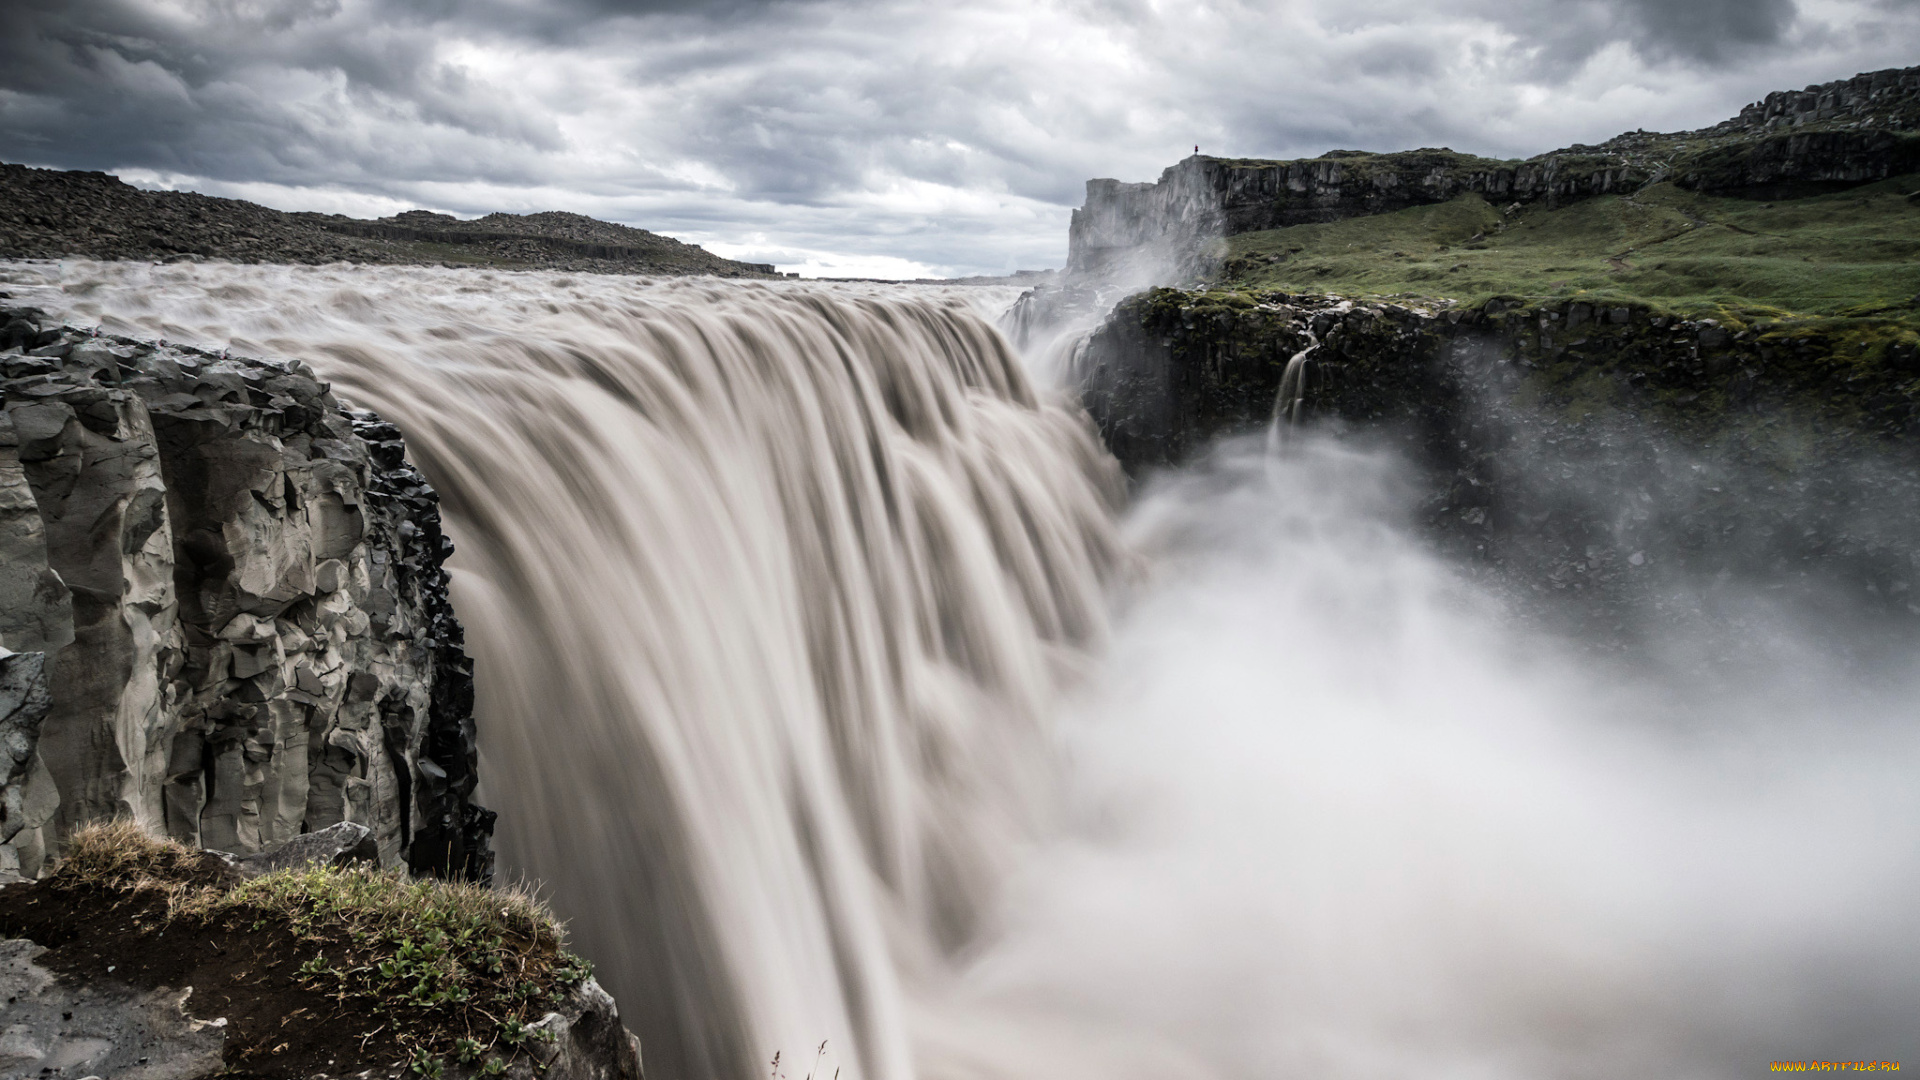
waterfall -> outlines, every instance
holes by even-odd
[[[804,1059],[824,1040],[842,1077],[912,1077],[901,981],[966,942],[1007,861],[1045,811],[1052,765],[1042,720],[1104,625],[1104,584],[1116,565],[1117,470],[1077,411],[1035,391],[1005,341],[961,294],[404,269],[99,266],[76,270],[91,283],[71,318],[105,318],[111,329],[309,361],[349,402],[376,410],[403,428],[413,457],[440,491],[456,553],[455,597],[478,668],[484,802],[501,811],[502,863],[540,882],[640,1036],[652,1076],[735,1079],[765,1074],[773,1053]]]
[[[1335,440],[1302,424],[1276,456],[1255,433],[1142,480],[1117,527],[1118,475],[1079,411],[1030,381],[990,321],[1010,292],[628,279],[444,270],[68,264],[10,268],[15,295],[110,330],[309,361],[348,398],[397,420],[444,503],[456,554],[456,602],[478,663],[484,800],[501,810],[504,863],[541,880],[642,1038],[655,1080],[737,1080],[770,1076],[890,1080],[1386,1080],[1415,1075],[1582,1080],[1642,1073],[1737,1080],[1780,1060],[1891,1061],[1920,1057],[1920,847],[1918,665],[1906,636],[1859,655],[1834,643],[1884,625],[1858,604],[1802,609],[1772,580],[1689,569],[1687,488],[1581,478],[1549,433],[1515,453],[1513,468],[1564,494],[1583,479],[1599,520],[1636,523],[1634,572],[1650,575],[1633,654],[1597,651],[1528,620],[1515,591],[1439,554],[1417,525],[1426,491],[1415,469],[1362,432]],[[1168,406],[1171,371],[1159,360],[1118,380],[1117,411]],[[1673,473],[1719,481],[1646,427],[1622,430]],[[1291,420],[1318,354],[1301,352],[1275,406]]]
[[[1300,424],[1306,412],[1306,399],[1311,373],[1309,357],[1321,342],[1309,326],[1305,331],[1309,343],[1292,355],[1283,370],[1267,431],[1266,451],[1270,456],[1278,452],[1284,446],[1288,433]]]

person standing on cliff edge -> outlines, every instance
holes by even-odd
[[[1197,155],[1199,151],[1198,145],[1196,144],[1193,151],[1194,155]]]

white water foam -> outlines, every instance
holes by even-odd
[[[1251,439],[1227,448],[1210,467],[1159,478],[1132,510],[1129,538],[1155,568],[1118,623],[1114,647],[1065,726],[1077,827],[1030,863],[1007,896],[999,935],[953,985],[953,1011],[1022,1016],[1018,1031],[1075,1031],[1085,1045],[1140,1047],[1133,1061],[1066,1055],[1036,1067],[1017,1042],[977,1033],[978,1068],[926,1071],[926,1076],[1476,1078],[1759,1075],[1775,1060],[1913,1061],[1920,1049],[1919,789],[1910,780],[1920,756],[1915,670],[1869,673],[1822,666],[1822,651],[1782,614],[1769,647],[1802,660],[1760,681],[1675,683],[1629,663],[1598,666],[1561,642],[1527,639],[1501,608],[1431,555],[1399,522],[1416,501],[1390,458],[1308,438],[1274,461]]]

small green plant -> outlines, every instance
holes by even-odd
[[[529,1042],[552,1041],[556,1034],[531,1022],[592,974],[590,964],[565,950],[562,928],[542,904],[525,891],[434,881],[414,881],[398,870],[310,868],[277,872],[239,883],[216,857],[149,835],[128,822],[77,829],[56,877],[69,887],[161,894],[166,902],[167,919],[288,934],[309,958],[294,965],[287,976],[343,1005],[352,1004],[389,1019],[381,1042],[405,1062],[411,1076],[441,1077],[451,1061],[500,1076]],[[470,1033],[496,1031],[495,1038]]]
[[[422,1048],[416,1048],[410,1057],[409,1071],[427,1080],[439,1080],[444,1076],[445,1066],[443,1061]]]
[[[576,986],[592,976],[592,967],[589,961],[576,956],[568,955],[563,962],[554,969],[554,979],[563,986]]]

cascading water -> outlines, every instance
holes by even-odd
[[[1307,394],[1311,377],[1310,356],[1321,345],[1317,336],[1309,327],[1306,331],[1308,344],[1293,354],[1283,370],[1267,431],[1266,450],[1269,455],[1277,454],[1284,447],[1288,433],[1305,418],[1307,407]]]
[[[764,1077],[775,1049],[795,1080],[827,1039],[820,1076],[996,1080],[1476,1077],[1751,1076],[1775,1060],[1899,1060],[1920,1054],[1920,930],[1913,666],[1869,670],[1831,650],[1760,583],[1734,634],[1702,623],[1605,662],[1517,624],[1504,602],[1431,553],[1407,521],[1418,496],[1390,457],[1296,433],[1276,458],[1249,441],[1143,487],[1115,539],[1114,471],[1075,411],[1033,391],[1001,340],[959,294],[437,271],[74,265],[14,268],[28,300],[124,331],[307,359],[352,399],[394,417],[447,504],[464,615],[481,676],[484,771],[510,864],[541,878],[641,1032],[655,1078]]]
[[[164,271],[105,264],[71,271],[87,282],[76,318],[111,314],[147,334],[309,360],[348,399],[394,420],[440,493],[457,552],[455,595],[478,664],[485,800],[501,811],[502,861],[541,882],[639,1032],[653,1076],[752,1077],[778,1049],[791,1056],[826,1040],[846,1078],[912,1076],[899,973],[966,942],[1004,862],[1043,808],[1049,767],[1042,723],[1084,646],[1102,636],[1118,473],[1077,414],[1037,395],[1003,340],[963,299],[775,287],[443,272],[211,267]]]

